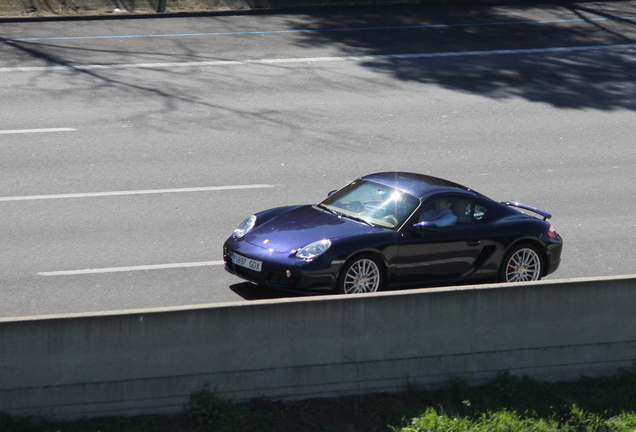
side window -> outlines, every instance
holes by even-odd
[[[479,223],[486,215],[488,211],[488,207],[465,198],[454,196],[438,197],[433,201],[427,204],[420,214],[419,221],[430,221],[442,227]]]
[[[474,203],[472,201],[461,199],[455,199],[452,208],[453,212],[457,218],[457,225],[461,225],[470,224],[473,212]]]
[[[447,197],[436,197],[432,202],[428,203],[420,214],[419,221],[424,221],[433,222],[441,228],[459,225],[468,224],[471,222],[471,218],[473,206],[473,202],[463,199],[451,196]]]
[[[488,208],[480,204],[476,204],[473,216],[473,221],[477,222],[482,220],[487,213],[488,212]]]

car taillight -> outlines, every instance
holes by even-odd
[[[550,238],[554,239],[558,237],[558,233],[555,230],[551,224],[549,224],[547,233]]]

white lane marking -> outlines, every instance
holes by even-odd
[[[635,20],[636,16],[626,16],[624,17],[606,17],[544,20],[536,21],[512,21],[444,24],[432,24],[397,26],[360,27],[340,28],[310,29],[278,30],[245,31],[202,33],[158,34],[84,36],[67,36],[20,38],[12,38],[4,39],[0,38],[0,42],[11,43],[26,41],[76,40],[95,39],[151,38],[164,38],[210,36],[243,35],[266,34],[311,33],[364,31],[398,30],[409,29],[428,29],[495,26],[526,25],[554,24],[565,23],[587,23],[599,21],[624,21]]]
[[[185,268],[209,266],[223,265],[224,261],[209,261],[205,262],[175,263],[167,264],[136,266],[106,268],[85,269],[75,270],[57,271],[43,272],[39,272],[36,274],[43,276],[59,276],[80,275],[105,273],[125,272],[164,269]]]
[[[10,130],[0,130],[0,134],[16,134],[37,133],[42,133],[61,132],[65,132],[78,131],[74,128],[44,128],[42,129],[32,129]]]
[[[444,52],[383,55],[342,56],[328,57],[292,58],[205,61],[193,62],[174,62],[126,64],[104,64],[39,66],[33,67],[0,67],[0,72],[66,71],[67,70],[88,71],[93,70],[153,68],[158,69],[185,67],[218,66],[260,64],[306,63],[325,62],[366,61],[384,60],[417,59],[448,57],[480,56],[503,55],[536,54],[546,54],[574,52],[597,50],[623,50],[636,48],[636,43],[628,44],[584,46],[502,50],[476,51]]]
[[[260,184],[253,184],[251,185],[238,185],[188,188],[166,189],[140,190],[122,191],[83,193],[72,193],[66,194],[44,195],[16,196],[0,197],[0,202],[9,201],[20,201],[37,200],[53,199],[84,198],[112,196],[137,195],[173,193],[203,192],[208,191],[237,190],[242,189],[271,188],[276,185]]]

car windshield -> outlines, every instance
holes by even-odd
[[[343,215],[372,225],[376,225],[388,228],[395,228],[400,226],[413,212],[419,204],[419,199],[409,194],[388,186],[365,180],[359,180],[353,182],[324,200],[319,206]]]

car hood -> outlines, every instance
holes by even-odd
[[[325,239],[333,239],[345,236],[358,235],[377,231],[377,228],[339,216],[310,205],[305,205],[285,212],[257,226],[244,236],[244,240],[254,245],[279,252],[290,252],[301,248],[313,242]]]

